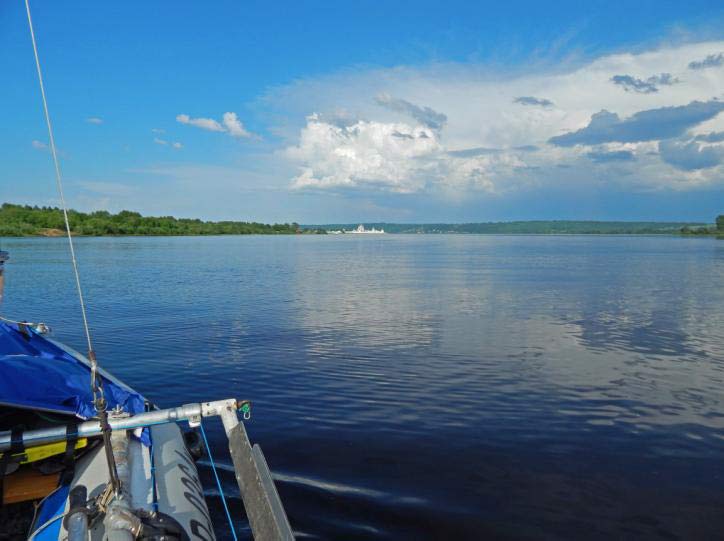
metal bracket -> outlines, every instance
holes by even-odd
[[[255,541],[293,541],[294,537],[287,517],[260,447],[256,445],[252,448],[245,429],[243,423],[239,423],[229,432],[229,446],[239,488]]]

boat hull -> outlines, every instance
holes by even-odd
[[[142,509],[149,512],[157,511],[173,517],[191,540],[215,540],[213,529],[196,466],[185,445],[182,432],[174,422],[150,427],[152,445],[148,447],[135,438],[130,438],[128,449],[129,484],[128,491],[133,509]],[[86,487],[89,499],[93,499],[104,491],[108,482],[108,469],[103,446],[98,446],[77,461],[74,476],[69,485],[59,487],[41,503],[31,531],[37,541],[53,541],[67,539],[68,534],[60,518],[47,525],[52,520],[65,514],[69,508],[68,493],[75,487],[81,485]],[[90,540],[102,541],[105,534],[103,521],[96,521],[90,529]]]

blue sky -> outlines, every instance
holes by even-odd
[[[33,0],[31,4],[70,205],[83,210],[128,208],[148,214],[311,223],[371,221],[478,221],[520,219],[616,219],[709,220],[724,210],[724,136],[724,6],[719,2],[514,2],[293,2],[148,2],[104,3]],[[0,112],[0,200],[36,204],[57,203],[23,2],[10,0],[0,3]]]

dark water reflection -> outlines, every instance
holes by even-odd
[[[248,431],[264,448],[296,531],[311,539],[398,539],[719,538],[724,526],[724,243],[712,240],[649,237],[410,236],[80,239],[78,248],[101,363],[162,406],[229,395],[253,399],[256,408]],[[56,337],[78,348],[83,345],[65,245],[57,239],[3,241],[11,252],[5,313],[51,323]],[[208,468],[202,468],[221,538],[227,538]],[[209,427],[219,449],[224,448],[220,426]],[[223,471],[226,490],[234,493],[234,475]],[[240,501],[232,500],[233,512],[241,517]]]

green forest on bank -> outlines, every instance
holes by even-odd
[[[679,231],[685,235],[712,235],[720,237],[724,237],[724,214],[717,216],[714,226],[693,227],[689,226],[685,226]]]
[[[278,234],[314,233],[314,230],[302,230],[297,223],[272,224],[274,225],[253,222],[225,221],[214,222],[197,219],[180,219],[169,216],[157,217],[145,217],[138,213],[125,210],[115,214],[104,211],[86,213],[69,210],[69,221],[74,235],[93,236],[128,235],[146,236],[207,235]],[[0,236],[57,236],[65,234],[65,227],[62,209],[51,207],[42,207],[4,203],[0,209]]]

